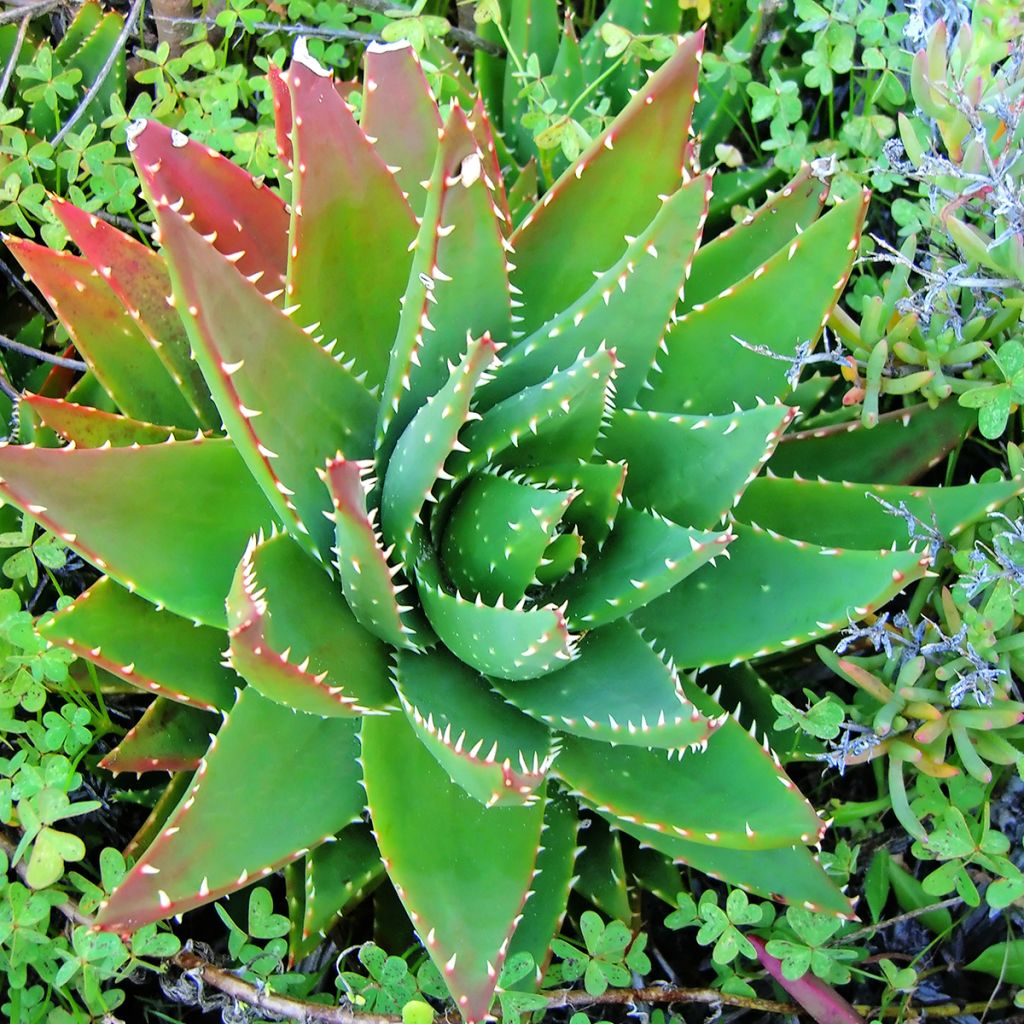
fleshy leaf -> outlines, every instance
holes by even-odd
[[[413,47],[406,40],[390,44],[373,42],[367,46],[364,64],[362,130],[374,142],[374,148],[391,170],[416,215],[422,216],[427,198],[423,183],[431,178],[442,122],[433,96]]]
[[[854,919],[853,907],[806,847],[801,845],[768,849],[739,849],[693,842],[665,832],[659,832],[630,823],[606,814],[607,818],[619,829],[672,858],[708,875],[756,894],[782,902]]]
[[[759,526],[820,545],[844,545],[849,548],[877,548],[910,543],[907,521],[886,509],[873,495],[896,510],[902,505],[927,528],[935,526],[941,535],[949,539],[1024,491],[1024,482],[974,483],[958,487],[925,487],[838,483],[768,477],[753,481],[734,513],[739,520],[757,522]]]
[[[870,435],[870,444],[865,444],[865,428],[859,419],[837,423],[809,424],[783,438],[771,463],[772,470],[781,476],[796,474],[812,478],[822,475],[830,479],[898,484],[912,482],[957,446],[974,424],[974,412],[948,400],[935,409],[923,404],[881,415]]]
[[[568,619],[571,628],[594,628],[616,620],[655,600],[707,562],[724,553],[733,538],[730,532],[706,533],[679,526],[655,515],[628,507],[620,510],[611,533],[599,553],[555,588],[551,599],[569,604]]]
[[[389,671],[386,647],[359,625],[340,592],[321,566],[310,559],[287,534],[265,540],[251,540],[239,565],[227,602],[230,644],[228,658],[235,670],[264,696],[293,709],[321,716],[353,716],[395,703],[388,679]],[[298,593],[304,597],[300,603],[293,599]]]
[[[225,636],[221,630],[203,626],[156,607],[108,579],[100,580],[65,609],[40,622],[39,631],[49,641],[63,646],[140,689],[205,710],[230,708],[238,680],[234,673],[222,664]]]
[[[515,272],[511,282],[522,291],[523,331],[532,332],[590,287],[593,271],[604,271],[622,255],[625,235],[639,236],[658,211],[662,195],[673,195],[684,179],[683,163],[697,82],[697,70],[703,45],[703,31],[685,39],[673,57],[646,83],[616,120],[560,178],[513,234]],[[622,188],[624,180],[631,182],[628,191]]]
[[[127,772],[139,774],[151,771],[179,772],[195,770],[210,743],[211,734],[219,727],[220,720],[209,713],[157,696],[139,721],[99,763],[101,767],[114,773]]]
[[[607,743],[678,750],[704,740],[710,732],[710,723],[683,694],[680,680],[672,665],[664,662],[625,620],[588,632],[579,643],[578,659],[551,676],[537,680],[506,683],[496,679],[495,684],[512,704],[561,731]]]
[[[284,285],[288,246],[288,212],[279,196],[226,157],[155,121],[134,121],[128,128],[128,146],[146,192],[154,205],[167,204],[189,222],[191,229],[208,240],[224,257],[232,257],[236,270],[265,294],[280,295]]]
[[[809,805],[768,754],[733,720],[726,716],[712,719],[713,732],[694,746],[696,752],[681,755],[678,762],[658,751],[567,737],[553,770],[579,795],[598,808],[628,822],[699,843],[743,849],[765,849],[817,841],[824,827]]]
[[[306,855],[301,873],[303,890],[302,897],[303,912],[299,924],[299,933],[293,936],[290,944],[292,958],[297,960],[313,952],[334,922],[359,901],[384,877],[385,871],[370,830],[364,825],[354,823]]]
[[[578,812],[574,801],[561,791],[551,781],[548,788],[548,798],[545,805],[540,848],[534,877],[523,910],[522,918],[511,940],[509,956],[525,951],[531,954],[536,965],[536,975],[513,985],[514,989],[535,991],[550,957],[550,942],[558,932],[565,914],[574,870],[578,824]]]
[[[398,300],[404,289],[411,259],[407,250],[417,231],[413,214],[396,179],[358,125],[327,70],[310,57],[300,41],[285,76],[292,102],[293,194],[287,296],[288,305],[297,304],[300,324],[309,325],[355,362],[355,373],[364,373],[371,389],[385,380],[388,356],[399,318]]]
[[[592,353],[603,343],[615,349],[620,366],[615,377],[619,403],[633,402],[645,379],[676,306],[700,239],[710,193],[710,176],[695,177],[666,200],[638,237],[630,239],[625,253],[581,296],[504,355],[502,373],[480,394],[484,408],[546,378],[560,366],[570,365],[581,351]]]
[[[198,421],[151,344],[105,282],[84,258],[48,249],[27,240],[6,239],[7,245],[57,314],[80,354],[105,389],[126,415],[156,423],[196,428]]]
[[[465,358],[468,337],[489,336],[499,349],[511,335],[511,305],[505,249],[492,194],[493,182],[484,169],[484,159],[461,110],[455,107],[449,115],[427,191],[427,203],[414,247],[412,267],[401,303],[401,319],[394,339],[378,420],[378,461],[386,460],[400,435],[429,397],[437,392],[449,377],[452,367]]]
[[[422,616],[413,606],[402,604],[399,596],[410,584],[399,576],[400,568],[388,562],[393,546],[386,551],[376,523],[377,509],[367,510],[367,496],[374,490],[373,463],[346,461],[340,455],[329,461],[321,475],[331,494],[337,541],[335,566],[339,574],[345,599],[359,623],[376,636],[394,646],[417,649],[431,640],[431,633]]]
[[[356,723],[348,719],[324,718],[297,713],[263,697],[249,687],[241,693],[197,771],[194,784],[165,827],[99,911],[96,925],[103,930],[127,931],[207,903],[273,871],[318,845],[358,818],[364,804],[358,779]],[[244,793],[259,801],[260,814],[253,815],[250,800],[240,798]],[[279,785],[284,775],[289,779],[289,787]],[[295,791],[305,795],[296,801]]]
[[[479,1021],[489,1010],[496,982],[536,869],[544,810],[542,800],[531,807],[484,807],[451,780],[416,737],[404,715],[365,719],[362,732],[362,757],[368,802],[375,833],[388,873],[419,934],[467,1022]],[[450,899],[457,890],[460,899]]]
[[[619,834],[611,829],[603,819],[596,817],[589,821],[587,827],[580,832],[581,850],[576,861],[577,879],[573,887],[574,891],[592,903],[607,917],[613,920],[630,921],[632,915],[627,888],[627,877]]]
[[[188,337],[180,317],[167,300],[171,293],[171,281],[161,257],[126,233],[58,197],[53,198],[53,208],[75,243],[92,266],[106,282],[136,323],[185,397],[203,428],[213,428],[219,424],[219,417],[197,363],[190,356]]]
[[[128,588],[182,616],[222,627],[226,620],[223,603],[236,566],[250,536],[272,525],[271,509],[229,440],[206,439],[133,448],[91,449],[46,449],[0,446],[0,494],[56,534],[75,551]],[[118,495],[117,506],[111,505],[111,495]]]
[[[451,584],[463,594],[474,597],[479,593],[486,604],[495,604],[500,597],[509,605],[518,602],[534,584],[546,550],[554,538],[555,530],[574,497],[574,492],[547,490],[494,474],[480,473],[471,477],[461,489],[446,526],[440,549],[440,556]]]
[[[334,532],[322,513],[329,510],[329,500],[315,471],[340,449],[351,459],[370,454],[376,404],[364,386],[280,310],[246,283],[225,259],[167,208],[160,208],[158,217],[178,300],[196,354],[232,440],[288,530],[312,552],[328,563]]]
[[[428,619],[440,639],[451,652],[483,674],[509,679],[529,679],[544,675],[561,667],[575,656],[575,637],[569,632],[563,609],[550,605],[527,608],[521,605],[513,608],[487,606],[479,598],[475,603],[458,594],[449,594],[442,585],[440,572],[436,564],[428,560],[420,563],[418,580],[420,597]]]
[[[752,405],[757,397],[771,398],[784,395],[789,387],[786,378],[787,364],[742,347],[735,337],[750,345],[761,345],[782,355],[796,354],[797,345],[816,341],[846,283],[854,258],[867,207],[867,194],[835,207],[785,247],[742,279],[705,304],[697,304],[674,323],[666,338],[666,347],[638,399],[644,408],[670,412],[727,412],[736,401],[743,406]],[[800,302],[779,301],[780,296],[799,294]]]
[[[454,782],[485,806],[532,803],[536,800],[535,790],[544,784],[554,753],[548,728],[525,716],[490,689],[486,679],[444,651],[437,649],[420,654],[401,652],[397,658],[396,685],[401,701],[419,738]]]
[[[624,495],[635,506],[651,509],[679,524],[708,529],[719,524],[773,452],[793,415],[793,410],[781,405],[765,405],[720,416],[690,416],[622,409],[613,415],[597,446],[606,458],[625,462],[628,466]]]
[[[828,192],[828,188],[812,176],[810,165],[805,165],[791,182],[766,200],[762,206],[700,248],[693,262],[693,271],[681,303],[680,312],[687,312],[696,304],[705,304],[719,295],[725,289],[749,274],[805,230],[817,219]]]
[[[410,550],[416,525],[422,523],[421,511],[425,502],[436,499],[433,487],[445,472],[445,463],[456,444],[460,430],[471,416],[470,404],[475,388],[496,358],[496,345],[487,334],[478,339],[472,339],[460,364],[452,368],[448,380],[440,390],[429,398],[412,419],[397,441],[384,477],[381,501],[381,529],[388,544],[396,544],[404,556]]]
[[[715,567],[708,565],[676,586],[669,594],[636,612],[634,621],[644,635],[655,639],[680,666],[707,666],[751,658],[794,647],[847,625],[851,613],[863,616],[885,604],[894,595],[924,574],[927,558],[911,551],[862,551],[820,547],[767,532],[758,527],[735,524],[736,539],[729,548],[730,559]],[[733,609],[728,618],[722,615],[722,608]]]
[[[80,448],[98,448],[107,443],[114,447],[163,443],[170,437],[184,441],[195,433],[186,429],[157,425],[66,401],[34,395],[27,395],[22,400],[23,405],[31,410],[41,423]]]

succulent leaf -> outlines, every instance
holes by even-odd
[[[336,920],[357,903],[383,879],[385,872],[376,844],[368,827],[361,824],[352,824],[311,851],[304,857],[300,872],[302,913],[296,916],[297,929],[290,938],[290,952],[293,960],[299,960],[313,951]]]
[[[194,349],[227,428],[249,468],[287,529],[316,556],[329,564],[334,532],[323,516],[331,504],[315,471],[340,449],[348,458],[363,458],[370,454],[375,401],[351,372],[278,308],[247,284],[235,268],[168,208],[157,209],[175,290]]]
[[[683,694],[681,682],[673,666],[659,658],[629,622],[622,620],[589,632],[579,643],[578,658],[553,676],[531,681],[504,682],[496,679],[494,684],[514,706],[560,731],[608,743],[677,750],[702,742],[708,735],[712,725]]]
[[[237,271],[266,295],[280,296],[285,282],[288,248],[288,214],[284,201],[274,192],[219,153],[155,121],[135,121],[128,128],[128,145],[151,206],[169,206],[224,256],[231,258]]]
[[[536,867],[544,813],[542,800],[529,807],[513,806],[485,807],[453,782],[422,744],[403,715],[366,719],[362,729],[362,753],[368,802],[380,851],[390,876],[425,945],[467,1021],[477,1021],[487,1014],[516,920],[528,895]],[[461,893],[458,901],[449,898],[453,890]]]
[[[361,128],[366,137],[373,140],[375,150],[391,170],[416,216],[422,216],[428,197],[423,183],[430,180],[433,171],[442,121],[427,79],[411,45],[405,41],[393,43],[372,43],[367,46],[364,66]]]
[[[133,448],[64,449],[0,446],[0,494],[60,537],[67,545],[129,589],[177,614],[208,624],[224,626],[224,599],[238,561],[250,536],[272,525],[271,510],[231,442],[226,439],[199,439]],[[119,495],[117,517],[110,516],[110,495]],[[169,537],[173,537],[175,558],[169,558],[165,550]]]
[[[30,410],[40,423],[81,448],[98,448],[108,444],[113,447],[155,444],[165,442],[170,438],[184,440],[192,437],[194,432],[187,429],[163,426],[100,410],[73,402],[34,395],[27,395],[22,398],[22,407]]]
[[[223,663],[224,635],[220,630],[200,625],[157,607],[106,578],[93,585],[66,608],[40,622],[39,631],[49,642],[63,646],[140,689],[205,710],[227,709],[232,705],[237,678]]]
[[[398,595],[410,585],[407,580],[397,579],[401,564],[393,565],[388,560],[395,546],[385,549],[377,524],[377,508],[367,509],[367,496],[374,491],[373,462],[346,461],[339,453],[320,474],[330,492],[335,511],[327,516],[335,521],[337,541],[335,566],[339,574],[345,599],[359,623],[374,635],[395,646],[417,649],[433,638],[430,630],[416,608],[402,604]]]
[[[302,44],[284,75],[291,97],[290,129],[293,156],[290,246],[288,253],[287,304],[297,306],[298,322],[325,337],[328,346],[336,343],[345,360],[353,360],[355,374],[365,374],[370,389],[382,384],[399,314],[394,298],[404,286],[409,267],[408,247],[416,235],[415,218],[393,173],[358,125],[328,71],[310,57]]]
[[[559,366],[568,365],[580,352],[593,353],[604,343],[614,348],[620,365],[615,379],[620,402],[635,400],[676,306],[702,233],[710,191],[710,175],[697,176],[666,199],[646,229],[636,239],[627,239],[627,248],[620,258],[574,302],[522,340],[504,356],[502,373],[481,392],[481,404],[488,406],[548,377]]]
[[[127,772],[139,774],[151,771],[181,772],[196,770],[209,745],[211,736],[220,725],[219,718],[209,713],[159,696],[150,705],[139,721],[101,761],[100,766],[114,773]]]
[[[702,667],[756,657],[795,646],[843,627],[852,606],[860,616],[877,608],[924,573],[928,559],[913,551],[862,551],[818,546],[781,536],[754,525],[734,524],[736,537],[729,549],[730,560],[716,567],[708,566],[684,580],[668,594],[637,612],[635,622],[643,634],[661,645],[679,666]],[[721,611],[724,606],[735,610],[734,617],[724,618]],[[672,629],[667,623],[686,622],[686,629]]]
[[[468,338],[488,335],[499,349],[507,342],[511,331],[511,303],[505,247],[492,194],[493,183],[485,170],[483,157],[462,110],[456,107],[449,114],[427,190],[427,203],[414,244],[413,263],[401,305],[401,318],[394,340],[378,425],[378,461],[386,460],[403,430],[429,397],[437,392],[448,378],[451,364],[458,364],[466,355]]]
[[[534,877],[522,911],[522,918],[515,930],[509,948],[509,956],[528,951],[532,956],[537,969],[534,977],[524,979],[512,987],[530,991],[535,990],[550,957],[551,940],[557,934],[563,920],[573,879],[577,852],[578,812],[574,801],[550,781],[541,831],[541,840]]]
[[[179,314],[166,301],[171,292],[170,279],[162,258],[127,234],[59,197],[53,199],[54,211],[87,261],[112,290],[150,344],[191,407],[201,428],[208,429],[219,426],[219,416],[197,363],[190,357],[188,337]]]
[[[705,304],[697,304],[675,322],[665,339],[666,347],[638,400],[644,408],[662,411],[700,411],[718,413],[729,411],[735,401],[748,406],[758,397],[781,397],[790,389],[785,376],[786,365],[741,346],[734,338],[787,355],[801,344],[817,340],[844,287],[856,254],[868,201],[867,193],[837,206],[742,279],[724,290]],[[777,296],[799,293],[800,302],[778,302]]]
[[[677,772],[670,752],[668,757],[661,751],[566,737],[553,770],[571,789],[598,809],[634,824],[695,842],[744,849],[767,849],[817,841],[824,827],[808,803],[756,740],[727,715],[711,719],[712,729],[707,738],[692,745],[702,753],[680,753],[681,762],[692,761],[686,772]]]
[[[697,70],[703,45],[703,31],[685,38],[675,56],[649,79],[616,120],[554,185],[512,235],[516,268],[511,281],[522,293],[522,330],[531,333],[589,289],[593,271],[609,268],[623,252],[625,235],[639,236],[658,211],[662,195],[672,195],[684,181],[683,163],[697,82]],[[622,190],[623,181],[631,181],[631,189]]]
[[[79,353],[107,392],[127,415],[160,424],[197,428],[198,420],[154,349],[108,285],[85,259],[66,252],[56,252],[27,240],[8,238],[5,243],[38,287],[67,330]]]
[[[992,483],[975,483],[958,487],[926,487],[811,481],[798,478],[787,479],[770,476],[753,481],[735,511],[737,517],[794,538],[825,546],[843,543],[862,549],[908,544],[908,524],[900,516],[890,513],[875,497],[894,509],[904,507],[928,529],[936,529],[942,537],[951,538],[1024,491],[1024,481],[1016,480]]]
[[[418,737],[454,781],[485,806],[534,803],[536,788],[543,786],[556,751],[547,727],[523,715],[488,686],[487,680],[441,649],[416,654],[405,651],[398,654],[395,679],[399,697]]]
[[[786,437],[777,450],[771,469],[779,475],[799,475],[812,478],[822,475],[829,479],[900,484],[913,481],[960,443],[972,426],[972,411],[953,403],[943,403],[935,410],[923,404],[881,415],[870,435],[870,444],[863,443],[865,428],[859,419],[810,424]]]
[[[807,909],[855,919],[852,904],[839,891],[809,850],[803,845],[756,850],[731,848],[686,840],[672,833],[660,832],[606,815],[615,827],[670,857],[708,875],[756,894],[783,902],[802,906]]]
[[[449,580],[464,595],[474,597],[479,593],[486,604],[493,605],[500,599],[514,606],[536,582],[548,548],[555,539],[556,530],[577,492],[549,490],[491,473],[480,473],[466,482],[446,523],[440,552]]]
[[[566,577],[553,589],[553,600],[568,602],[568,621],[571,629],[595,628],[617,620],[657,599],[707,562],[726,552],[733,538],[731,532],[709,533],[681,527],[657,515],[626,507],[620,510],[610,534],[599,552],[588,560],[586,566]]]
[[[394,704],[394,695],[388,683],[388,659],[386,647],[360,626],[341,594],[326,573],[286,534],[264,540],[251,539],[239,566],[227,599],[229,648],[227,657],[233,668],[265,697],[296,710],[323,716],[357,716]],[[292,600],[295,593],[304,595],[301,605]]]
[[[129,932],[148,922],[201,905],[269,873],[321,843],[358,818],[364,803],[357,770],[357,726],[351,719],[315,717],[287,709],[247,687],[238,697],[195,775],[196,780],[163,829],[97,915],[98,928]],[[300,802],[278,783],[283,774],[306,795]],[[238,799],[241,792],[260,800],[261,815],[250,814],[248,801]],[[319,785],[325,777],[331,780],[330,786]]]
[[[692,273],[680,306],[681,314],[690,311],[694,305],[708,303],[725,289],[750,274],[809,227],[819,216],[829,190],[812,176],[810,165],[805,165],[791,181],[740,222],[725,230],[699,249],[693,263]]]
[[[628,409],[616,410],[597,445],[602,455],[629,465],[624,492],[627,499],[640,508],[653,508],[673,522],[708,529],[719,524],[771,456],[795,411],[777,403],[717,416],[689,416]]]

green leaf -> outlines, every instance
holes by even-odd
[[[670,593],[635,613],[635,623],[646,636],[657,641],[679,666],[711,666],[782,650],[832,632],[846,624],[850,613],[861,616],[877,608],[924,573],[926,559],[913,552],[867,552],[818,547],[771,534],[757,527],[736,525],[729,561],[714,567],[709,564],[676,586]],[[732,610],[728,618],[721,613],[724,607]],[[666,623],[677,624],[675,629],[666,629]]]
[[[499,807],[487,809],[454,784],[418,740],[403,715],[365,719],[362,734],[362,756],[368,802],[382,854],[397,891],[467,1021],[486,1015],[518,914],[530,885],[541,837],[543,802],[530,807]],[[461,897],[456,901],[449,897],[457,889]]]
[[[545,726],[525,716],[492,690],[485,678],[440,648],[419,654],[402,651],[397,656],[395,681],[402,704],[418,737],[454,782],[487,807],[503,804],[531,804],[536,800],[535,791],[544,784],[553,756],[551,736]]]
[[[643,408],[668,412],[727,412],[735,402],[748,407],[759,397],[768,399],[788,393],[790,386],[786,379],[787,364],[743,348],[734,338],[786,355],[795,354],[799,344],[816,341],[845,284],[851,268],[867,208],[867,195],[836,207],[740,281],[705,304],[698,304],[676,321],[665,339],[666,347],[638,400]],[[799,303],[778,302],[779,295],[801,294]]]
[[[328,72],[298,47],[284,76],[291,95],[293,159],[290,250],[288,272],[287,302],[297,304],[300,324],[314,325],[330,346],[336,342],[344,360],[354,360],[356,374],[366,374],[367,387],[375,388],[384,382],[388,356],[399,321],[398,297],[402,294],[412,258],[408,252],[416,230],[413,214],[383,156],[368,140],[369,128],[361,130]],[[365,457],[365,453],[345,453],[350,457]]]
[[[847,548],[876,549],[909,543],[907,523],[875,499],[880,499],[892,507],[904,506],[927,528],[934,526],[944,537],[951,538],[1024,491],[1024,482],[971,483],[960,487],[904,487],[876,484],[870,485],[765,477],[753,481],[735,510],[736,517],[790,537],[825,546],[840,545]]]
[[[522,222],[511,239],[515,251],[512,283],[523,292],[522,330],[531,332],[591,287],[591,271],[608,269],[623,252],[625,234],[638,236],[657,213],[661,195],[672,195],[682,183],[682,167],[696,83],[696,55],[703,47],[703,32],[688,36],[674,56],[647,83],[612,124],[546,194],[543,200]],[[643,186],[623,191],[622,181],[643,182]]]
[[[48,827],[44,827],[39,831],[34,840],[26,871],[26,881],[32,888],[43,889],[59,881],[65,871],[65,862],[79,860],[85,856],[86,848],[82,840],[77,836]]]
[[[211,736],[219,725],[219,720],[208,713],[159,696],[149,707],[139,721],[100,762],[100,766],[114,773],[131,772],[138,774],[150,771],[177,772],[195,770],[209,745]]]
[[[209,902],[287,863],[357,819],[365,803],[358,779],[356,725],[349,719],[318,717],[297,713],[264,698],[253,688],[242,691],[197,771],[194,782],[167,823],[97,915],[97,924],[105,930],[126,931]],[[261,815],[253,815],[240,792],[260,801]],[[289,788],[279,785],[284,774],[291,780]],[[294,792],[303,792],[304,798],[296,801]]]
[[[58,315],[80,354],[105,389],[125,414],[152,423],[195,428],[199,425],[195,415],[149,341],[106,283],[85,259],[66,252],[57,252],[25,240],[8,239],[8,246]]]
[[[611,743],[678,750],[706,739],[711,725],[686,698],[674,667],[658,656],[627,621],[620,621],[587,633],[578,646],[578,658],[555,673],[538,679],[505,683],[496,679],[494,685],[513,705],[562,732]],[[621,685],[624,678],[629,678],[629,686]]]
[[[245,551],[227,600],[230,645],[227,656],[234,669],[264,696],[290,708],[316,715],[349,717],[394,705],[394,694],[388,682],[389,670],[387,648],[358,624],[341,593],[325,571],[285,534],[265,540],[254,538]],[[301,603],[293,600],[295,594],[305,595]]]
[[[1016,985],[1024,985],[1024,940],[1012,940],[991,945],[981,954],[965,966],[966,970],[982,972]]]
[[[795,412],[783,405],[764,405],[719,416],[690,416],[625,409],[616,410],[597,445],[602,456],[628,464],[624,496],[637,507],[653,510],[679,524],[708,530],[719,524],[772,453]]]
[[[178,302],[195,353],[228,431],[243,460],[290,533],[320,559],[329,562],[334,530],[324,517],[331,505],[316,472],[340,449],[349,459],[369,456],[376,403],[362,384],[286,315],[251,287],[232,265],[167,206],[157,206],[157,216]]]
[[[152,605],[108,579],[98,581],[67,608],[40,622],[40,632],[48,641],[62,645],[143,690],[208,711],[232,706],[237,677],[221,664],[226,637],[221,630],[196,624]],[[166,718],[161,718],[163,727],[171,728]]]
[[[25,511],[88,560],[128,588],[182,616],[217,625],[225,624],[224,600],[234,570],[250,536],[272,523],[271,511],[229,440],[205,439],[131,449],[41,449],[0,447],[0,495]],[[168,537],[172,539],[174,557],[168,557]],[[109,501],[113,493],[120,495],[116,508]],[[180,571],[182,564],[190,567],[188,574]]]

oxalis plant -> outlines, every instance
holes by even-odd
[[[1018,491],[1016,483],[934,490],[759,478],[793,416],[785,368],[736,344],[813,343],[843,290],[858,244],[867,197],[823,210],[826,188],[806,170],[742,224],[699,248],[713,181],[692,164],[688,131],[703,37],[692,35],[539,202],[513,217],[482,104],[440,110],[408,45],[368,48],[359,124],[332,79],[300,42],[287,71],[270,70],[289,199],[180,133],[153,122],[133,124],[129,143],[159,229],[159,255],[64,201],[55,208],[82,256],[11,239],[6,242],[55,311],[90,371],[77,379],[62,369],[22,403],[25,444],[0,447],[0,492],[105,574],[83,597],[42,624],[45,637],[156,696],[142,720],[105,762],[115,771],[169,770],[172,780],[132,848],[142,853],[97,915],[97,926],[124,934],[239,889],[286,866],[293,957],[310,951],[335,918],[388,876],[465,1019],[487,1015],[506,956],[526,951],[542,966],[567,905],[581,806],[666,856],[757,893],[843,916],[852,910],[810,851],[825,827],[768,750],[687,671],[789,649],[868,614],[925,572],[926,557],[902,544],[902,527],[866,494],[873,489],[954,531]]]

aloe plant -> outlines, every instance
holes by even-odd
[[[775,502],[790,481],[759,479],[758,504],[778,511],[767,527],[733,513],[794,417],[784,369],[738,345],[813,341],[839,298],[857,249],[867,197],[823,211],[824,188],[805,171],[743,224],[700,247],[713,181],[691,165],[688,137],[702,37],[689,36],[602,136],[514,228],[483,105],[438,110],[411,48],[372,45],[367,52],[361,122],[301,43],[287,71],[270,70],[289,200],[218,155],[155,122],[133,124],[129,142],[159,227],[159,255],[64,201],[55,208],[82,256],[11,239],[6,242],[58,314],[90,372],[75,382],[57,374],[22,406],[35,443],[0,447],[0,492],[106,574],[81,598],[44,624],[45,635],[157,699],[107,764],[117,771],[171,770],[172,782],[133,849],[142,853],[97,920],[120,933],[203,904],[287,865],[294,954],[308,950],[335,918],[387,875],[467,1020],[486,1015],[507,952],[530,951],[541,966],[567,906],[580,807],[671,859],[765,895],[844,915],[852,910],[809,851],[826,828],[768,749],[687,670],[768,655],[826,635],[880,605],[926,570],[920,552],[895,549],[902,530],[856,487],[801,481],[802,502]],[[958,489],[913,492],[956,521],[979,517],[1002,494]]]

